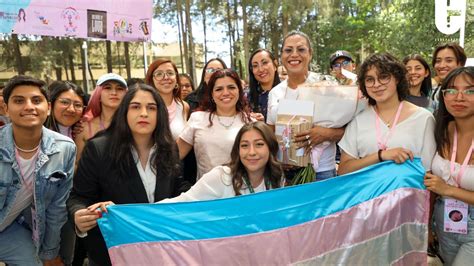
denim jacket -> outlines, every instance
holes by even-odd
[[[34,202],[36,213],[36,220],[38,231],[38,240],[34,243],[37,249],[40,259],[47,260],[57,257],[59,249],[61,227],[66,222],[67,218],[66,202],[72,185],[72,181],[76,152],[76,146],[72,140],[58,133],[52,131],[43,127],[42,132],[42,136],[40,149],[34,172],[35,176],[34,187]],[[4,221],[13,204],[18,191],[22,187],[20,172],[18,164],[16,160],[12,129],[11,123],[0,128],[0,224]]]

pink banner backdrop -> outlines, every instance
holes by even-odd
[[[95,38],[122,41],[148,41],[151,37],[151,29],[153,9],[153,0],[83,0],[79,1],[63,0],[16,0],[12,1],[0,1],[0,31],[7,33],[27,34],[51,36],[86,38]]]

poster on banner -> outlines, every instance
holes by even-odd
[[[151,27],[153,7],[153,0],[109,0],[97,1],[91,0],[75,1],[53,0],[15,0],[13,1],[0,1],[0,32],[5,33],[27,34],[47,36],[89,38],[95,38],[119,41],[146,41],[151,39]]]

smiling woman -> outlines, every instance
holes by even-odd
[[[230,148],[235,139],[235,137],[242,126],[250,121],[249,107],[243,96],[243,89],[238,74],[233,70],[227,69],[217,71],[212,74],[208,85],[210,89],[207,95],[204,95],[203,105],[196,112],[192,113],[187,125],[178,139],[177,142],[179,148],[180,158],[184,158],[191,150],[194,147],[198,167],[197,178],[198,179],[213,168],[228,162],[230,158]]]
[[[85,238],[85,246],[88,252],[89,259],[95,265],[110,265],[110,261],[105,244],[100,231],[97,227],[97,220],[101,212],[96,210],[109,204],[148,203],[175,196],[189,188],[180,175],[180,168],[177,148],[170,131],[166,107],[163,101],[154,88],[144,84],[139,84],[128,92],[117,110],[109,127],[104,132],[100,133],[88,142],[78,166],[71,195],[68,201],[68,208],[74,218],[75,224],[81,236]]]
[[[407,78],[409,82],[409,94],[406,100],[418,106],[426,108],[431,108],[431,102],[429,97],[431,93],[432,86],[431,79],[431,72],[428,64],[421,55],[413,54],[408,56],[403,59],[407,72]]]
[[[274,134],[269,126],[262,122],[254,122],[245,125],[239,130],[232,148],[230,161],[227,165],[217,166],[203,176],[197,182],[190,190],[177,197],[161,201],[160,203],[169,202],[179,202],[208,200],[226,198],[274,189],[284,186],[284,180],[283,171],[280,164],[276,158],[278,150],[278,143]]]
[[[174,139],[177,139],[179,135],[183,130],[185,126],[189,111],[189,105],[181,99],[181,85],[176,65],[172,61],[165,59],[158,59],[149,66],[145,80],[147,84],[155,88],[165,102],[168,112],[171,131]]]
[[[431,169],[431,162],[435,152],[434,133],[434,118],[430,112],[405,100],[408,93],[408,84],[405,67],[394,57],[387,53],[370,55],[361,66],[358,81],[361,90],[371,106],[360,113],[349,123],[342,139],[339,143],[342,153],[338,174],[346,174],[376,163],[387,160],[392,160],[399,164],[409,160],[413,160],[414,156],[420,157],[427,172]]]
[[[97,83],[97,85],[90,99],[83,118],[88,123],[84,123],[84,130],[74,137],[78,149],[77,156],[77,161],[79,161],[84,147],[87,140],[91,138],[98,132],[107,129],[115,112],[120,104],[127,90],[127,85],[125,80],[119,75],[112,73],[108,73],[100,77]]]
[[[73,83],[60,81],[54,81],[48,88],[51,105],[51,113],[44,125],[50,129],[72,138],[72,126],[78,122],[82,117],[85,106],[85,97],[82,89]]]

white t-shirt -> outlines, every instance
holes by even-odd
[[[434,137],[434,127],[435,121],[433,115],[425,109],[419,107],[414,113],[404,120],[397,124],[394,132],[388,140],[386,145],[388,149],[400,147],[408,149],[412,151],[415,157],[421,157],[422,163],[426,171],[430,171],[432,162],[436,149],[436,145]],[[354,158],[363,158],[379,150],[377,143],[376,128],[375,124],[376,114],[373,108],[369,107],[355,117],[348,125],[345,130],[345,133],[338,145],[347,154]],[[385,139],[390,130],[381,119],[380,122],[380,127],[382,135],[382,139]]]
[[[433,174],[442,178],[450,185],[457,186],[453,178],[450,178],[450,160],[445,159],[441,157],[437,152],[433,160],[431,169]],[[467,165],[467,166],[461,179],[460,186],[462,188],[470,191],[474,191],[474,165]],[[456,162],[453,175],[457,177],[461,168],[460,164]]]
[[[176,101],[176,114],[174,118],[170,123],[170,128],[172,135],[173,139],[176,140],[184,129],[186,124],[185,116],[184,115],[184,108],[182,103],[178,101],[177,103]]]
[[[230,168],[226,166],[217,166],[200,178],[189,190],[174,198],[164,200],[159,203],[184,202],[210,200],[234,197],[236,195],[232,185],[232,177]],[[259,192],[266,191],[265,183],[263,180],[261,184],[254,188],[254,192]],[[243,195],[251,193],[244,183],[239,193]]]
[[[24,159],[20,156],[17,156],[18,160],[17,162],[22,176],[21,181],[22,184],[16,195],[16,197],[13,203],[12,207],[5,218],[2,224],[0,224],[0,232],[10,225],[18,216],[21,212],[30,206],[33,202],[34,171],[37,157],[38,153],[29,159]],[[37,152],[39,152],[39,148]]]
[[[153,170],[151,166],[151,161],[152,153],[156,150],[156,146],[153,146],[150,150],[145,168],[144,169],[142,165],[135,147],[132,146],[131,151],[139,174],[145,189],[147,196],[149,202],[152,203],[154,202],[154,198],[156,183],[156,174]]]
[[[282,99],[297,100],[299,95],[298,90],[289,88],[287,80],[284,80],[270,91],[268,100],[267,119],[267,124],[271,125],[275,125],[277,119],[278,107],[279,101]],[[320,158],[319,162],[319,166],[316,172],[321,172],[331,170],[335,168],[336,143],[331,142],[329,146],[325,148]],[[324,76],[310,71],[305,83],[313,83],[318,82],[324,80]]]
[[[192,113],[183,132],[181,133],[180,138],[188,144],[193,145],[197,163],[197,180],[206,173],[215,167],[221,165],[228,163],[230,160],[230,155],[237,133],[245,123],[241,120],[241,114],[237,113],[235,117],[218,117],[214,114],[212,117],[213,126],[209,127],[209,112],[199,111]],[[227,128],[223,126],[223,125],[229,126]]]

